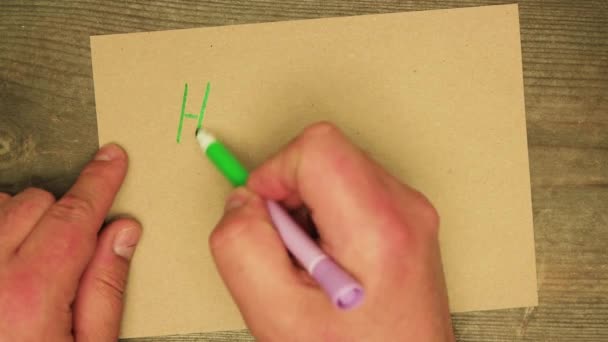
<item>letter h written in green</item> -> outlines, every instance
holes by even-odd
[[[197,114],[186,113],[186,103],[188,95],[188,85],[186,82],[185,84],[182,104],[181,107],[181,111],[177,133],[177,143],[180,143],[181,139],[183,125],[184,119],[193,119],[197,120],[197,129],[201,128],[204,115],[206,108],[208,97],[210,90],[210,82],[207,81],[206,88],[201,107],[200,112]]]

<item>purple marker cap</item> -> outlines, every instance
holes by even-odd
[[[356,281],[333,261],[329,258],[325,258],[316,264],[311,275],[320,285],[330,297],[332,301],[338,308],[347,310],[356,307],[362,302],[364,295],[364,291],[360,284]]]
[[[319,284],[338,308],[346,310],[351,309],[359,305],[362,301],[364,297],[363,287],[350,275],[339,266],[328,256],[322,251],[319,247],[289,215],[285,211],[280,205],[273,201],[267,201],[267,206],[273,222],[283,241],[287,248],[299,262]]]

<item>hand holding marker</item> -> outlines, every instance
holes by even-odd
[[[331,259],[319,247],[287,213],[280,205],[273,201],[267,199],[266,203],[270,216],[286,247],[298,261],[319,284],[338,308],[347,310],[356,307],[362,302],[364,296],[363,287]],[[235,186],[242,186],[246,184],[249,173],[227,148],[212,135],[202,129],[197,129],[196,137],[201,147],[207,156],[226,178]]]

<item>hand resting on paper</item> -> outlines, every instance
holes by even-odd
[[[129,219],[119,219],[109,224],[98,234],[116,193],[121,185],[127,169],[127,157],[125,152],[116,145],[108,145],[100,150],[92,161],[85,167],[77,181],[64,197],[56,201],[51,194],[39,189],[28,189],[14,196],[0,193],[0,341],[38,342],[81,341],[93,342],[112,341],[117,340],[122,310],[122,296],[126,281],[129,262],[141,233],[139,223]]]
[[[251,174],[246,188],[236,189],[227,200],[224,216],[210,237],[210,245],[219,271],[254,336],[263,341],[454,341],[438,244],[438,216],[434,208],[422,194],[398,181],[346,139],[342,133],[330,124],[322,123],[311,126],[276,155],[264,163]],[[324,250],[355,276],[364,286],[366,294],[363,304],[351,311],[339,311],[303,270],[295,266],[271,223],[262,198],[277,200],[290,208],[308,207]]]
[[[438,217],[432,206],[423,195],[400,183],[349,142],[336,128],[327,124],[317,124],[307,129],[288,146],[252,173],[247,188],[237,189],[227,200],[225,215],[209,240],[218,269],[252,332],[261,341],[454,341],[437,241]],[[117,339],[122,311],[122,301],[130,259],[141,232],[139,224],[131,219],[119,219],[99,230],[126,173],[127,157],[124,151],[115,145],[108,145],[85,167],[76,183],[58,202],[48,193],[38,189],[28,189],[14,196],[0,193],[0,341],[112,341]],[[278,200],[288,207],[295,208],[305,205],[310,209],[324,249],[364,285],[366,293],[364,304],[354,310],[345,312],[337,310],[304,272],[293,264],[269,220],[261,197]]]

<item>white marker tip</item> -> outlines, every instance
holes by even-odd
[[[196,138],[199,143],[199,144],[204,151],[206,151],[207,147],[217,140],[216,139],[211,133],[210,133],[202,128],[200,128],[196,130]]]

